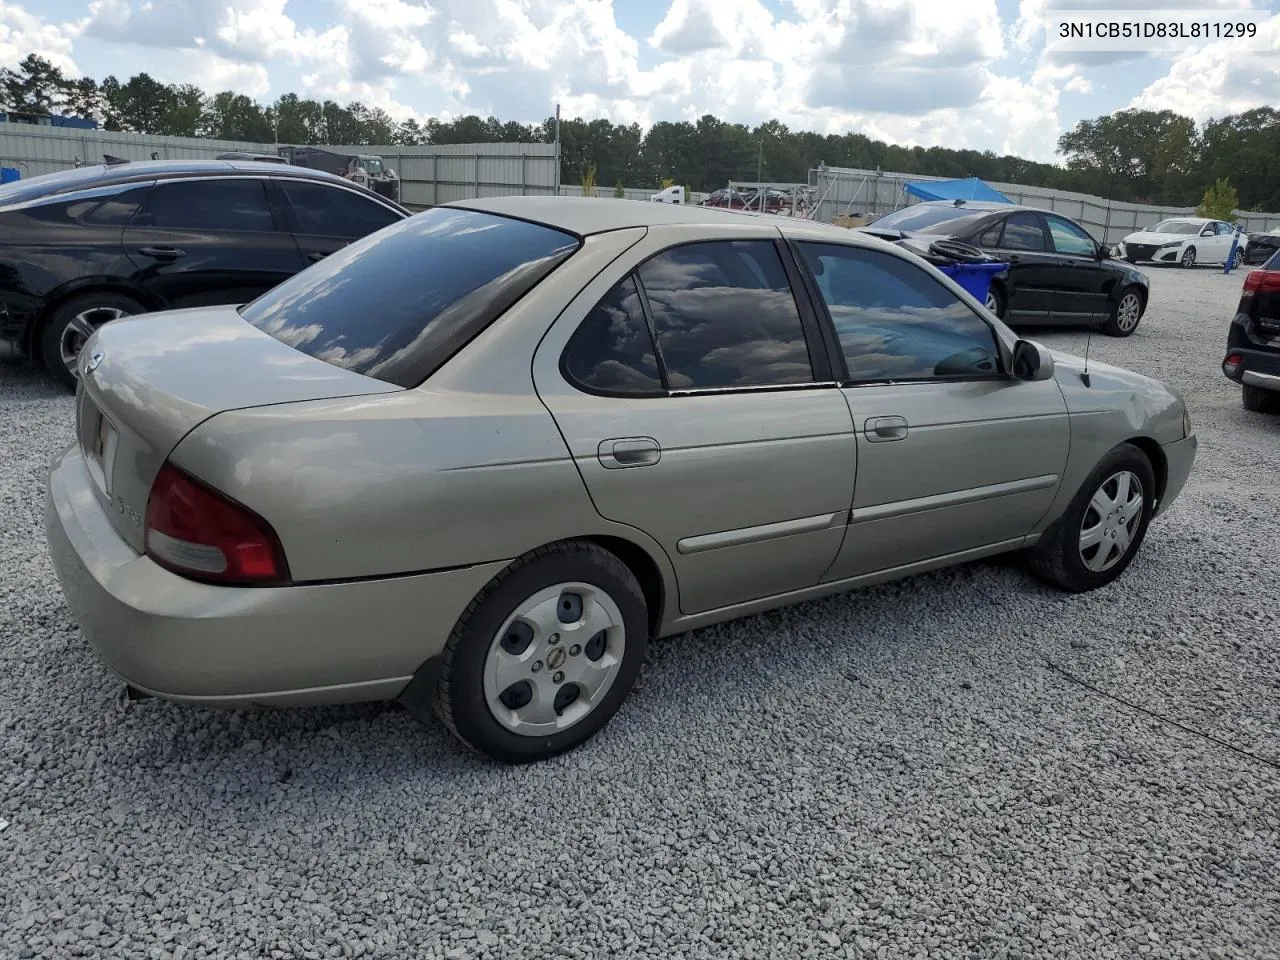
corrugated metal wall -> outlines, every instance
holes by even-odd
[[[1109,204],[1105,199],[1085,194],[1024,185],[988,181],[991,186],[1015,202],[1053,210],[1079,222],[1103,243],[1116,243],[1128,234],[1168,217],[1194,215],[1194,208],[1135,204],[1117,201]],[[809,182],[819,200],[817,218],[829,222],[839,214],[881,215],[916,201],[903,193],[903,184],[912,181],[941,180],[945,178],[857,169],[827,167],[811,171]],[[1280,226],[1280,213],[1237,211],[1237,218],[1247,232],[1263,232]]]
[[[516,194],[553,194],[556,188],[555,144],[486,143],[476,144],[412,146],[386,145],[325,147],[333,152],[379,154],[401,177],[402,202],[411,206],[426,206],[458,199]],[[73,167],[77,159],[89,164],[100,162],[104,153],[132,160],[159,159],[208,159],[227,151],[275,152],[275,144],[208,140],[8,124],[0,125],[0,165],[19,168],[24,178]]]

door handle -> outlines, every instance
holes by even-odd
[[[138,248],[138,252],[142,255],[162,260],[172,260],[185,256],[185,251],[179,248],[170,246],[145,246]]]
[[[655,439],[644,437],[605,440],[598,446],[598,457],[603,466],[610,469],[644,466],[658,463],[661,458],[661,447]]]
[[[871,442],[885,442],[905,439],[908,435],[908,424],[904,418],[898,416],[875,417],[866,420],[864,427],[865,437]]]
[[[328,253],[319,251],[311,251],[307,256],[310,261],[317,262],[328,256]]]

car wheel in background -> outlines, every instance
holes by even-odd
[[[1068,592],[1084,592],[1109,584],[1123,573],[1140,547],[1150,520],[1155,500],[1155,475],[1147,456],[1135,446],[1125,442],[1108,453],[1084,482],[1064,514],[1029,552],[1029,565],[1034,573],[1048,583]]]
[[[615,555],[592,543],[567,541],[540,548],[519,559],[491,581],[470,604],[451,633],[443,654],[436,699],[436,714],[464,743],[498,761],[519,763],[545,759],[578,746],[601,729],[616,712],[636,680],[647,644],[650,624],[643,593],[633,574]]]
[[[1191,268],[1195,266],[1197,254],[1194,246],[1188,246],[1182,255],[1180,263],[1183,268]]]
[[[1103,327],[1103,331],[1110,336],[1125,337],[1132,335],[1139,325],[1143,312],[1144,304],[1142,294],[1136,286],[1130,286],[1122,290],[1120,298],[1112,308],[1111,314]]]
[[[146,307],[131,298],[107,291],[76,296],[56,307],[44,327],[41,337],[41,355],[47,369],[67,386],[74,389],[78,378],[77,358],[85,343],[97,328],[109,321],[123,317],[146,312]]]
[[[1251,412],[1270,414],[1280,413],[1280,393],[1248,384],[1242,384],[1242,403],[1245,410]]]
[[[989,287],[985,301],[985,305],[988,310],[998,318],[1003,319],[1005,308],[1005,299],[1003,291],[998,284],[992,283]]]

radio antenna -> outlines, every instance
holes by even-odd
[[[1081,375],[1081,379],[1083,383],[1087,388],[1091,387],[1091,382],[1090,375],[1088,371],[1088,360],[1093,331],[1092,325],[1088,330],[1084,360],[1084,366]]]

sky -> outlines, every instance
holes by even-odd
[[[210,91],[232,89],[266,102],[285,92],[381,107],[397,118],[476,114],[526,122],[541,122],[560,103],[565,116],[605,117],[616,123],[692,120],[706,113],[751,125],[775,117],[795,129],[862,133],[894,143],[987,149],[1053,163],[1057,137],[1081,120],[1128,107],[1175,110],[1200,121],[1263,105],[1280,106],[1280,0],[864,0],[0,0],[0,64],[11,65],[32,51],[55,61],[68,75],[124,78],[141,70],[164,82],[193,82]],[[1046,19],[1054,9],[1189,8],[1208,14],[1242,8],[1266,11],[1270,51],[1241,51],[1226,40],[1161,54],[1065,54],[1046,49]]]

